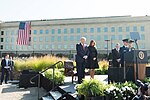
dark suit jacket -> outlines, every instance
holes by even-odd
[[[4,59],[1,61],[1,65],[3,69],[6,65],[6,59]],[[8,61],[8,66],[10,66],[10,61]]]
[[[14,61],[9,61],[10,67],[12,71],[14,68]]]
[[[129,51],[129,48],[128,48],[124,46],[123,46],[120,48],[121,60],[122,65],[124,62],[124,54]]]
[[[120,50],[118,51],[117,52],[116,48],[112,50],[112,60],[120,59],[121,54],[120,56]]]
[[[117,48],[113,49],[112,50],[112,62],[114,66],[117,62],[118,64],[117,59],[120,59],[121,56],[120,51],[121,50],[117,51],[116,49]]]
[[[89,55],[89,51],[87,45],[85,45],[84,50],[82,44],[80,43],[78,44],[76,44],[76,52],[77,50],[76,58],[76,62],[77,62],[81,63],[85,61],[85,59],[83,57],[87,55],[88,57]]]

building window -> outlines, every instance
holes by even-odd
[[[1,45],[1,50],[3,50],[3,45]]]
[[[55,45],[53,43],[51,46],[52,49],[55,49]]]
[[[61,29],[58,29],[58,34],[61,34]]]
[[[49,34],[49,30],[47,28],[46,33],[47,34]]]
[[[67,49],[67,45],[65,43],[64,45],[64,49]]]
[[[90,33],[94,33],[94,28],[90,28]]]
[[[35,43],[33,46],[33,49],[36,49],[37,47]]]
[[[118,30],[118,32],[122,32],[122,27],[119,27]]]
[[[58,49],[61,49],[61,44],[58,44]]]
[[[74,36],[70,36],[70,41],[74,41]]]
[[[137,26],[133,26],[133,31],[136,32],[137,32]]]
[[[118,40],[122,40],[122,35],[118,35]]]
[[[99,26],[97,29],[97,33],[100,33],[101,32],[101,28]]]
[[[108,40],[108,35],[104,35],[104,40]]]
[[[40,42],[44,41],[43,40],[43,37],[40,37]]]
[[[97,37],[98,42],[99,41],[101,40],[101,36],[99,34]]]
[[[77,28],[77,33],[80,33],[80,28]]]
[[[6,31],[6,36],[10,35],[9,34],[9,31]]]
[[[45,46],[46,49],[49,49],[49,45],[47,43]]]
[[[74,33],[74,28],[71,28],[70,31],[70,33]]]
[[[145,40],[145,35],[143,34],[141,34],[141,40]]]
[[[14,46],[12,44],[11,49],[14,50]]]
[[[64,29],[64,34],[67,34],[67,28]]]
[[[129,39],[130,38],[129,35],[126,35],[126,39]]]
[[[1,42],[4,42],[4,40],[5,39],[1,38]]]
[[[36,36],[35,38],[34,36],[33,41],[36,42],[37,40]]]
[[[90,35],[90,40],[94,40],[94,35]]]
[[[42,50],[43,49],[43,45],[40,45],[40,49]]]
[[[98,50],[99,49],[101,48],[99,43],[97,46]]]
[[[40,30],[40,34],[43,34],[43,30]]]
[[[115,48],[115,43],[112,43],[111,45],[112,47],[110,48]]]
[[[4,39],[7,41],[5,42],[9,42],[9,38]]]
[[[70,49],[74,49],[75,46],[72,44],[70,45]]]
[[[32,31],[35,33],[33,34],[37,34],[37,30]]]
[[[32,49],[30,45],[26,48],[29,50],[31,50]]]
[[[14,35],[14,30],[12,30],[11,33],[11,35]]]
[[[130,32],[130,27],[126,27],[126,32]]]
[[[12,44],[15,40],[14,37],[12,37],[11,40]]]
[[[86,33],[87,33],[87,28],[83,28],[83,32]]]
[[[140,49],[145,49],[145,44],[143,42],[140,47],[142,48]]]
[[[77,36],[77,41],[80,41],[81,36]]]
[[[49,41],[49,37],[45,37],[45,41],[48,42]]]
[[[53,42],[55,41],[55,37],[53,35],[51,38],[52,43]]]
[[[104,49],[107,49],[108,48],[106,43],[105,45],[104,43]]]
[[[112,35],[111,38],[111,40],[115,40],[115,35]]]
[[[57,39],[59,43],[61,40],[61,36],[58,36]]]
[[[144,32],[145,30],[144,26],[141,26],[141,31]]]
[[[64,36],[64,41],[67,41],[67,36]]]
[[[1,31],[1,35],[4,35],[4,31]]]
[[[8,50],[9,48],[8,44],[7,46],[6,44],[5,49]]]
[[[104,27],[104,32],[108,32],[108,28],[106,27]]]
[[[111,27],[111,32],[115,32],[115,27]]]
[[[50,30],[52,31],[52,34],[55,34],[55,29]]]

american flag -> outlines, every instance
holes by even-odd
[[[17,42],[18,45],[30,45],[31,37],[31,22],[20,22],[19,27],[18,35]]]

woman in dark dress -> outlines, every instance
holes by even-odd
[[[89,48],[88,46],[89,52],[88,63],[88,67],[90,70],[90,75],[91,79],[94,79],[95,69],[95,68],[99,68],[98,62],[97,59],[97,51],[95,47],[96,43],[94,40],[91,40],[90,43]]]

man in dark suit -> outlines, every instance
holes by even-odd
[[[9,77],[9,72],[10,68],[9,64],[10,66],[9,59],[9,55],[7,54],[3,60],[1,62],[1,70],[2,72],[1,77],[1,81],[0,85],[2,85],[4,79],[4,75],[5,77],[5,83],[6,85]],[[5,75],[6,74],[6,77]]]
[[[10,58],[10,80],[13,81],[13,76],[14,66],[14,62],[12,56]]]
[[[77,55],[76,56],[76,64],[77,68],[78,82],[79,84],[82,83],[82,80],[85,76],[85,67],[87,63],[86,64],[89,53],[89,51],[87,45],[85,44],[86,38],[85,37],[81,37],[80,44],[79,42],[76,46]]]
[[[114,49],[112,49],[112,63],[113,67],[120,67],[120,59],[121,61],[120,56],[120,44],[118,43],[116,44]]]
[[[124,54],[129,51],[128,43],[128,39],[123,39],[125,40],[121,40],[123,41],[123,45],[120,49],[121,59],[121,67],[124,67]]]

